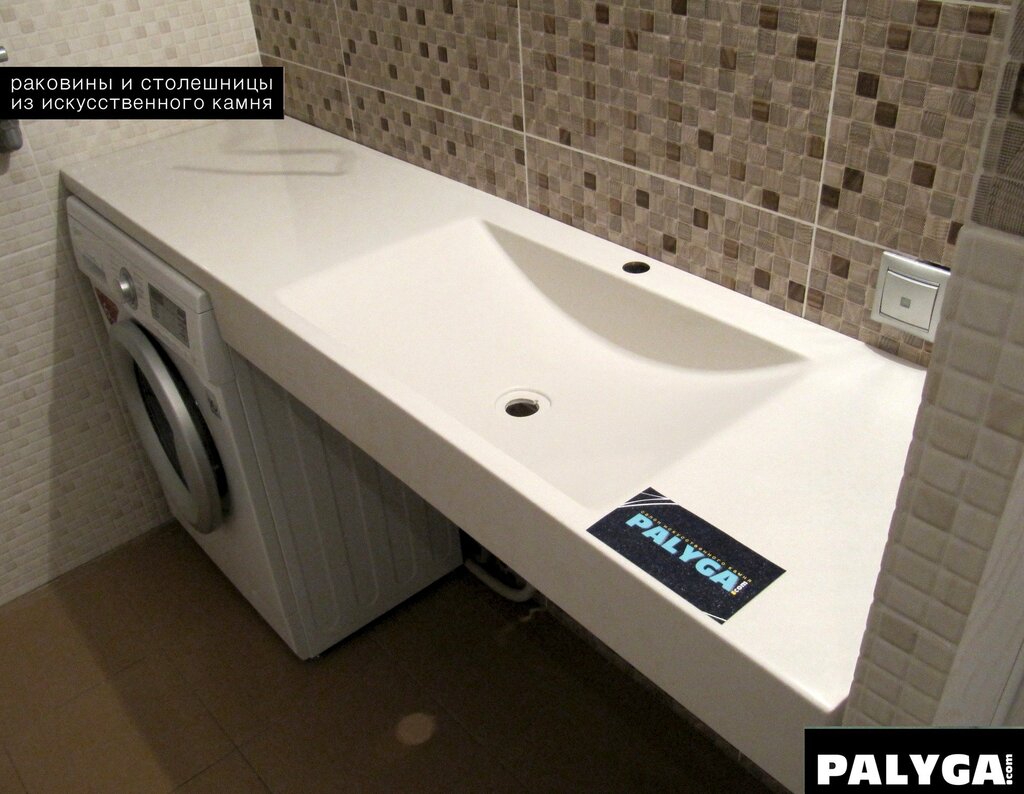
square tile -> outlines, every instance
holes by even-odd
[[[530,137],[529,146],[532,209],[797,315],[803,311],[812,230],[811,226],[643,172]],[[586,172],[595,175],[595,188],[587,188],[584,181]],[[636,199],[642,192],[646,206]]]
[[[279,66],[284,68],[285,100],[285,111],[287,115],[343,137],[354,139],[355,133],[348,98],[348,88],[344,78],[277,59],[268,55],[262,55],[264,66]]]
[[[0,295],[0,331],[4,336],[5,365],[0,374],[0,385],[7,385],[47,367],[77,360],[94,360],[102,367],[97,340],[91,331],[80,291],[82,277],[75,266],[69,249],[49,243],[24,249],[0,259],[0,274],[6,287]],[[49,226],[53,227],[52,210],[47,200],[44,210]]]
[[[394,94],[365,87],[358,83],[350,82],[357,139],[360,143],[427,169],[506,199],[522,204],[526,204],[526,164],[523,135],[512,130],[452,113]]]
[[[0,215],[0,260],[7,256],[44,243],[53,242],[56,236],[52,208],[35,164],[31,142],[23,127],[23,148],[15,152],[0,155],[0,189],[4,198],[4,211]]]
[[[11,55],[11,64],[21,66],[116,66],[205,65],[255,52],[255,44],[251,13],[247,0],[220,0],[216,3],[202,4],[177,0],[151,0],[141,3],[130,0],[116,0],[98,5],[94,0],[10,0],[4,3],[6,45]]]
[[[901,253],[951,266],[957,233],[967,218],[971,188],[988,117],[995,98],[1001,34],[1008,22],[1006,11],[988,6],[890,0],[884,3],[857,3],[847,8],[819,208],[819,223],[825,227]],[[864,175],[854,190],[843,179],[853,169]]]
[[[250,0],[257,44],[261,53],[330,74],[343,75],[342,44],[333,0]]]
[[[180,678],[158,659],[149,659],[136,664],[42,717],[30,728],[7,742],[15,768],[30,790],[93,791],[171,791],[232,751],[231,743]]]
[[[755,204],[765,189],[779,196],[778,211],[797,220],[814,221],[822,154],[813,141],[824,137],[842,5],[832,0],[807,8],[690,2],[682,14],[662,2],[618,3],[566,0],[529,0],[523,4],[522,23],[527,129],[537,136]]]
[[[515,0],[488,2],[481,0],[414,0],[398,3],[381,0],[337,0],[347,76],[356,81],[513,129],[523,130],[518,37],[518,12]]]
[[[464,790],[517,791],[514,779],[465,732],[457,721],[402,671],[389,664],[381,648],[374,665],[361,669],[358,675],[339,675],[315,697],[302,702],[295,713],[240,748],[248,761],[274,792],[342,791],[363,792],[419,791],[436,792]],[[334,652],[344,654],[344,646]]]

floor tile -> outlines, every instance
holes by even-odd
[[[472,736],[494,751],[511,746],[522,740],[546,705],[560,696],[557,686],[545,673],[544,665],[528,651],[520,648],[504,649],[496,644],[482,645],[436,669],[431,679],[425,685],[428,691],[453,714]]]
[[[0,747],[0,794],[24,794],[25,790],[15,769],[3,747]]]
[[[301,690],[306,678],[302,673],[302,664],[288,649],[286,645],[184,532],[157,535],[151,542],[128,551],[110,564],[121,584],[121,597],[133,605],[140,628],[149,638],[152,647],[165,657],[202,701],[234,742],[239,742],[261,730],[278,708]]]
[[[244,632],[228,629],[218,635],[202,632],[184,638],[180,647],[167,653],[172,662],[233,741],[240,744],[272,725],[288,717],[308,701],[315,701],[322,689],[341,677],[358,679],[366,665],[375,664],[380,647],[359,635],[346,640],[343,652],[307,661],[299,660],[270,629],[263,625],[253,626],[246,619]]]
[[[152,658],[138,663],[64,705],[42,716],[31,729],[7,742],[11,760],[29,791],[128,791],[151,792],[171,791],[232,751],[232,745],[196,697],[167,663]]]
[[[0,614],[0,700],[4,705],[4,719],[0,721],[0,738],[17,735],[48,710],[61,705],[104,681],[144,655],[146,651],[144,637],[133,620],[103,588],[92,588],[91,580],[82,579],[58,588],[49,587],[6,606]]]
[[[239,752],[235,752],[210,767],[176,790],[182,794],[266,794],[270,792]]]
[[[245,601],[188,534],[179,528],[168,528],[149,537],[145,543],[130,544],[109,557],[101,573],[115,582],[121,598],[132,607],[139,623],[144,629],[157,632],[156,638],[164,645],[173,644],[180,631],[191,631],[197,625],[231,624],[238,613],[237,606]]]
[[[402,664],[406,671],[422,682],[430,680],[437,670],[446,668],[452,661],[463,657],[481,642],[504,631],[529,611],[528,607],[506,601],[485,588],[463,569],[459,569],[387,615],[368,628],[368,633],[385,648],[396,662]]]
[[[336,677],[317,696],[303,704],[293,715],[241,747],[249,761],[274,792],[400,792],[454,791],[458,782],[483,778],[482,790],[516,790],[516,786],[502,766],[484,754],[481,748],[458,723],[412,679],[390,664],[381,650],[374,664],[353,676],[343,665],[336,667]],[[332,652],[344,655],[344,645]]]
[[[460,569],[314,660],[300,662],[180,528],[154,532],[28,596],[0,608],[0,733],[0,794],[62,791],[341,793],[350,792],[594,792],[762,790],[760,785],[670,707],[666,698],[632,678],[539,606],[507,603]]]

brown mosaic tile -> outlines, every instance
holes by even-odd
[[[812,257],[805,318],[915,363],[927,366],[933,344],[888,326],[881,325],[870,318],[874,295],[874,285],[881,262],[882,248],[819,229],[816,235]]]
[[[803,309],[811,236],[811,226],[767,211],[755,209],[680,183],[534,138],[529,136],[530,208],[799,316]],[[636,200],[642,192],[646,206]]]
[[[967,217],[970,193],[988,116],[996,94],[1001,35],[1008,22],[1006,10],[987,4],[950,4],[919,0],[885,0],[881,2],[851,2],[847,8],[832,119],[819,200],[819,224],[889,249],[950,266],[957,232]]]
[[[591,0],[524,0],[522,26],[526,111],[530,133],[758,205],[764,189],[779,195],[778,212],[799,219],[813,221],[818,201],[821,161],[840,20],[841,1],[764,3],[672,2],[668,0],[638,0],[596,3]]]
[[[342,50],[333,0],[250,0],[257,42],[261,53],[338,75],[343,75]]]
[[[284,68],[285,95],[285,114],[349,139],[355,137],[348,97],[344,78],[279,60],[261,53],[261,60],[264,66],[280,66]]]
[[[467,118],[402,97],[355,83],[349,83],[358,142],[463,183],[526,206],[526,169],[522,134],[484,122]]]
[[[518,130],[523,130],[516,0],[460,0],[409,0],[399,3],[382,0],[337,0],[348,78]]]

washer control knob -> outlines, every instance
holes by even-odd
[[[132,309],[138,308],[138,297],[132,277],[126,268],[121,268],[118,274],[116,283],[120,294],[125,303]]]

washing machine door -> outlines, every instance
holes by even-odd
[[[122,320],[111,326],[110,332],[115,378],[146,452],[156,471],[174,516],[189,528],[204,535],[216,529],[223,517],[223,504],[218,479],[223,477],[223,471],[208,429],[193,397],[169,358],[140,326],[130,320]]]

